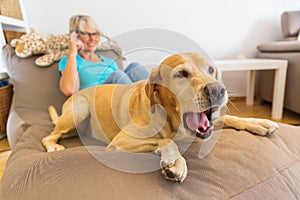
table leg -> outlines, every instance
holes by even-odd
[[[283,66],[275,70],[274,88],[273,93],[272,115],[272,118],[275,119],[281,119],[282,117],[283,111],[284,95],[285,91],[286,75],[287,66]]]
[[[251,70],[248,72],[247,87],[247,92],[246,101],[246,105],[253,105],[254,103],[254,99],[255,83],[256,72],[255,70]]]

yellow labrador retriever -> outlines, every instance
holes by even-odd
[[[159,67],[152,70],[149,80],[142,81],[129,85],[103,85],[83,90],[76,93],[65,102],[62,109],[62,114],[58,119],[54,129],[49,136],[43,138],[42,142],[48,152],[61,150],[65,148],[56,142],[65,134],[76,127],[82,121],[89,117],[93,137],[108,144],[106,151],[112,151],[119,150],[135,152],[153,152],[160,156],[162,172],[168,180],[183,181],[187,175],[186,161],[180,153],[174,140],[182,138],[187,134],[193,134],[204,139],[211,135],[214,124],[223,123],[227,127],[232,127],[236,129],[247,130],[255,134],[262,135],[270,134],[279,128],[277,124],[269,120],[248,118],[242,118],[226,115],[220,117],[218,111],[228,103],[228,95],[217,69],[210,60],[198,54],[192,53],[172,55],[164,60]]]

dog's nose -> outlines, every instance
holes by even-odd
[[[208,83],[204,88],[204,94],[210,99],[212,104],[216,103],[223,99],[224,95],[225,97],[226,90],[223,84],[217,83]]]

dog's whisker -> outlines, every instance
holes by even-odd
[[[236,105],[235,107],[235,104],[230,100],[227,102],[230,103],[234,109],[238,111],[239,113],[240,111]],[[226,107],[228,107],[227,105]]]
[[[226,112],[229,113],[230,113],[230,108],[227,106],[225,106]]]

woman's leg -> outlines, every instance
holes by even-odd
[[[125,72],[120,70],[116,70],[118,71],[114,71],[102,84],[131,84],[132,82],[131,80]]]
[[[131,80],[133,82],[135,82],[141,80],[147,79],[149,77],[149,73],[145,68],[145,67],[138,63],[132,63],[128,65],[124,71],[128,76]]]

